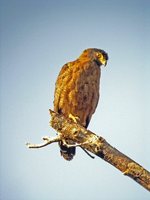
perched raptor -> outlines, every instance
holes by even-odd
[[[77,60],[68,63],[63,66],[58,76],[55,87],[54,102],[54,111],[64,115],[64,116],[68,118],[72,118],[76,122],[87,128],[93,114],[97,106],[99,98],[99,87],[101,72],[100,65],[107,65],[108,56],[106,52],[100,49],[92,48],[88,49],[84,50]],[[60,142],[60,151],[62,156],[67,160],[71,160],[75,154],[75,147],[67,147],[65,143]],[[72,141],[65,141],[69,144],[73,144]]]

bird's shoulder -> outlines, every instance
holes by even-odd
[[[97,70],[95,71],[99,70],[96,63],[87,58],[81,58],[76,60],[75,60],[67,63],[63,65],[58,76],[57,82],[58,81],[62,81],[62,79],[67,79],[67,77],[72,77],[74,75],[78,75],[82,73],[82,74],[86,72],[86,73],[90,74],[91,72]]]

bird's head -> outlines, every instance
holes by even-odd
[[[94,48],[90,48],[85,50],[84,50],[80,57],[80,58],[84,57],[84,58],[86,57],[90,59],[91,60],[95,61],[98,65],[102,65],[106,66],[107,65],[108,55],[104,50]]]

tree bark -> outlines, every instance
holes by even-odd
[[[133,160],[128,157],[115,148],[110,145],[105,139],[86,129],[80,125],[74,122],[70,119],[66,119],[64,116],[54,112],[50,109],[51,119],[50,124],[59,134],[59,139],[61,138],[62,140],[69,139],[73,140],[76,143],[83,148],[91,152],[97,156],[101,158],[112,165],[119,170],[125,175],[128,176],[144,187],[146,189],[150,192],[150,172],[145,169],[140,165]]]
[[[105,139],[86,129],[80,125],[74,122],[70,119],[65,118],[64,116],[57,113],[51,110],[50,109],[51,119],[50,124],[58,133],[59,134],[55,137],[49,137],[47,136],[43,137],[44,142],[40,144],[35,144],[27,143],[26,145],[30,148],[41,148],[46,146],[52,143],[57,142],[63,141],[65,145],[65,141],[69,139],[75,142],[75,145],[69,145],[66,143],[67,148],[68,147],[75,146],[80,146],[85,152],[89,154],[87,151],[91,152],[97,156],[101,158],[119,170],[125,175],[128,176],[134,180],[142,186],[149,191],[150,191],[150,172],[145,169],[140,165],[133,160],[128,157],[115,148],[110,145]]]

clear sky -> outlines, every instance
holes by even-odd
[[[121,200],[148,200],[150,196],[148,192],[131,179],[124,176],[116,169],[97,157],[93,160],[78,148],[76,157],[69,163],[60,156],[57,144],[53,144],[42,149],[30,150],[26,148],[25,143],[29,142],[40,143],[43,135],[55,136],[55,131],[48,126],[50,118],[48,109],[53,107],[53,95],[56,78],[62,65],[77,58],[84,49],[91,47],[104,49],[110,55],[107,67],[102,69],[101,86],[101,98],[96,111],[91,121],[89,129],[102,136],[111,144],[146,168],[150,171],[150,130],[149,126],[150,104],[150,67],[149,55],[150,49],[149,31],[150,7],[150,0],[142,0],[65,0],[0,0],[1,15],[0,58],[0,74],[1,78],[0,93],[0,156],[0,200],[84,200]]]

